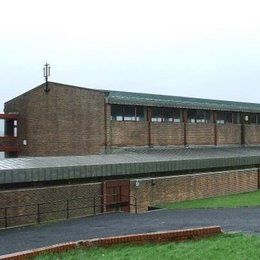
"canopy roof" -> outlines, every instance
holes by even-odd
[[[40,157],[10,159],[0,160],[0,184],[61,180],[94,178],[119,177],[134,176],[139,177],[145,174],[154,174],[164,176],[168,171],[172,174],[180,174],[180,171],[198,171],[219,169],[231,167],[246,167],[251,168],[260,165],[260,147],[249,147],[245,148],[235,147],[215,148],[181,148],[175,149],[171,148],[160,148],[132,149],[115,154],[92,155],[86,156]]]

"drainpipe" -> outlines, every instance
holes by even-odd
[[[151,107],[147,107],[147,112],[148,128],[148,146],[150,147],[152,146],[151,135]]]
[[[219,145],[218,144],[218,133],[217,118],[217,112],[215,111],[213,111],[213,120],[215,131],[214,130],[215,138],[214,136],[215,146]]]
[[[184,109],[183,112],[183,119],[184,133],[184,146],[187,146],[187,124],[188,118],[187,109]]]

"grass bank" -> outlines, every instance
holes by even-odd
[[[228,208],[247,207],[260,206],[260,191],[256,191],[254,192],[250,192],[231,195],[211,198],[193,200],[177,202],[169,203],[165,203],[157,205],[156,206],[161,208],[174,209],[181,209],[208,208]]]
[[[195,259],[260,259],[260,237],[237,234],[224,234],[218,236],[200,240],[180,243],[155,244],[137,245],[124,245],[105,248],[95,248],[74,250],[60,254],[48,254],[37,257],[38,260],[63,259],[107,259],[105,260],[123,259]]]

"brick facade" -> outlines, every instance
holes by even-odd
[[[149,144],[156,146],[169,146],[200,145],[212,145],[210,146],[219,145],[219,146],[226,145],[241,145],[241,124],[198,124],[186,123],[186,144],[185,141],[185,128],[183,123],[169,123],[163,122],[159,123],[155,122],[135,122],[113,121],[109,120],[109,128],[107,133],[108,139],[108,144],[114,147],[119,146],[119,147],[128,146],[148,146]],[[254,125],[245,125],[245,145],[253,145],[260,144],[260,126]],[[150,144],[149,142],[149,126],[150,128]]]
[[[222,125],[217,125],[217,144],[220,145],[229,145],[227,144],[236,145],[240,145],[241,143],[241,125],[239,124],[224,124]]]
[[[247,169],[245,170],[235,170],[218,172],[184,175],[164,177],[154,178],[143,178],[131,180],[130,187],[131,195],[137,198],[138,208],[138,212],[142,212],[147,211],[148,207],[158,203],[180,201],[204,198],[237,193],[258,190],[258,169]],[[135,184],[138,180],[138,185]]]
[[[141,122],[127,122],[115,121],[111,121],[110,124],[110,142],[111,146],[144,146],[148,145],[148,122],[145,121]]]
[[[164,122],[162,123],[151,123],[151,144],[157,146],[177,145],[178,146],[183,145],[184,139],[184,124],[178,123],[168,123]]]
[[[0,228],[21,225],[38,223],[58,219],[63,219],[91,215],[101,212],[102,194],[102,182],[47,187],[41,188],[31,188],[0,191],[0,202],[1,206],[0,213]],[[130,179],[130,196],[131,212],[135,212],[135,197],[137,200],[137,213],[147,211],[148,207],[158,203],[188,200],[211,197],[230,194],[253,191],[257,190],[259,186],[259,178],[258,169],[252,167],[251,169],[235,170],[184,175],[180,175],[152,178],[148,178]],[[31,216],[20,217],[11,219],[12,216],[28,214]],[[5,213],[8,218],[8,223],[5,223]],[[40,218],[36,215],[40,211]],[[67,214],[66,208],[69,208],[68,212],[69,216]],[[94,196],[96,205],[94,208]],[[5,207],[9,208],[5,212]],[[58,212],[49,212],[54,210]]]
[[[159,122],[151,122],[151,107],[145,106],[145,121],[121,121],[111,120],[111,106],[106,91],[100,91],[49,82],[50,91],[48,93],[44,92],[44,84],[6,103],[5,108],[5,113],[19,113],[18,118],[18,143],[20,156],[46,156],[79,155],[95,154],[102,153],[105,148],[113,147],[136,146],[147,146],[151,145],[158,146],[211,145],[253,145],[260,144],[260,125],[221,124],[209,123],[187,123],[187,116],[186,109],[180,111],[185,123]],[[216,122],[216,118],[211,117],[212,122]],[[22,144],[25,139],[27,141],[27,145]]]
[[[19,112],[18,139],[20,154],[24,156],[38,156],[73,155],[98,154],[104,146],[105,138],[104,121],[104,93],[98,91],[72,87],[54,83],[49,83],[50,92],[44,92],[44,85],[36,88],[10,101],[5,104],[5,112]],[[23,140],[27,140],[27,146],[23,145]]]
[[[34,224],[38,222],[43,222],[58,219],[66,219],[67,215],[66,208],[69,207],[69,218],[84,216],[94,214],[94,196],[96,199],[96,213],[101,212],[101,204],[102,184],[99,182],[95,183],[81,184],[72,185],[56,186],[40,188],[33,188],[10,190],[4,190],[0,191],[0,229],[5,226],[4,214],[5,216],[5,207],[9,207],[6,212],[8,219],[7,227],[28,224]],[[18,217],[11,219],[11,217],[18,215],[24,215],[27,214],[30,216]],[[38,209],[41,214],[39,220],[37,214]],[[48,212],[57,210],[57,212],[48,213]],[[83,207],[85,209],[75,209]],[[67,199],[69,204],[67,206]]]
[[[245,144],[248,145],[253,145],[260,144],[260,125],[245,125]]]
[[[187,145],[214,145],[215,141],[215,125],[213,124],[202,124],[196,123],[198,124],[187,124]]]

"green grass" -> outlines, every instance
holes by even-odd
[[[106,260],[123,259],[158,259],[162,260],[167,259],[187,259],[191,260],[202,259],[248,259],[260,259],[260,237],[237,234],[223,234],[225,235],[220,235],[206,239],[204,239],[179,243],[154,244],[138,245],[123,245],[104,248],[94,248],[73,250],[62,254],[49,254],[40,256],[35,259],[41,260],[58,259],[102,259]]]
[[[168,203],[164,203],[156,205],[157,207],[171,209],[178,209],[211,208],[228,208],[247,207],[260,206],[260,191],[256,191],[254,192],[250,192],[231,195],[211,198],[202,199],[185,201]]]

